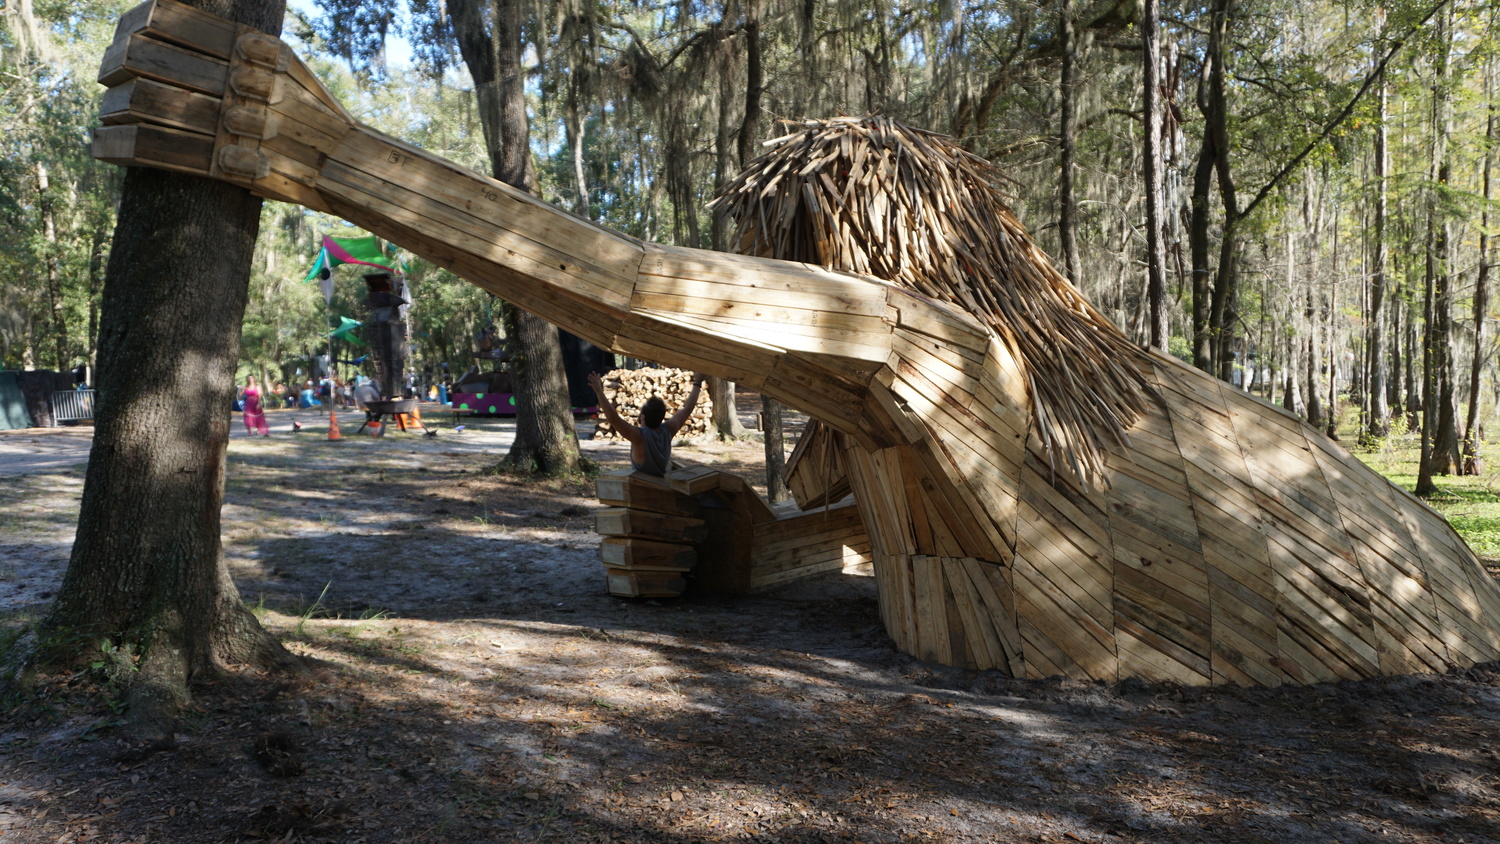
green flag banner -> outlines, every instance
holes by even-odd
[[[384,244],[374,235],[355,238],[336,237],[325,234],[319,256],[303,281],[310,281],[319,277],[322,272],[344,264],[360,264],[396,272],[395,247]]]

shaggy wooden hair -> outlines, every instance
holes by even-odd
[[[735,221],[738,252],[801,261],[880,278],[964,309],[981,320],[1015,356],[1026,375],[1032,406],[1032,426],[1054,466],[1060,456],[1086,484],[1102,482],[1103,452],[1110,443],[1128,447],[1126,432],[1156,393],[1141,373],[1151,366],[1145,352],[1089,304],[1037,246],[1005,202],[996,184],[1003,178],[993,166],[959,147],[950,137],[908,127],[882,116],[797,123],[796,131],[768,143],[771,148],[721,191],[711,207]]]

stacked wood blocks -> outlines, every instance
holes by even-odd
[[[795,263],[648,244],[572,217],[538,200],[354,122],[284,44],[170,0],[154,0],[124,16],[100,77],[109,87],[93,153],[101,159],[223,178],[264,196],[338,214],[611,351],[732,379],[819,419],[828,441],[802,491],[827,503],[847,483],[867,529],[885,627],[904,651],[947,664],[999,669],[1014,675],[1277,685],[1450,669],[1500,659],[1500,590],[1445,520],[1316,431],[1278,409],[1155,352],[1122,356],[1157,392],[1121,443],[1108,446],[1098,485],[1072,475],[1069,461],[1037,440],[1027,373],[1004,340],[970,313],[877,279]],[[863,183],[839,186],[842,203],[874,201]],[[1046,261],[1020,230],[1018,251]]]
[[[618,369],[605,374],[602,379],[618,412],[623,419],[634,424],[642,406],[653,396],[661,398],[665,403],[669,417],[684,405],[691,391],[694,372],[671,368],[644,368],[634,370]],[[700,390],[699,402],[679,433],[677,437],[690,439],[704,435],[712,430],[712,402],[706,388]],[[608,420],[600,415],[592,438],[622,440],[622,436],[612,428]]]
[[[608,592],[614,595],[637,597],[659,597],[680,595],[686,587],[686,576],[698,560],[694,543],[702,541],[708,533],[701,506],[695,498],[674,488],[662,479],[641,473],[600,475],[596,483],[599,500],[611,506],[596,513],[596,531],[604,537],[600,547],[600,558],[604,565]]]
[[[697,588],[712,592],[745,594],[834,571],[856,571],[869,565],[869,540],[853,502],[815,513],[775,512],[756,492],[736,476],[706,467],[687,467],[660,478],[640,473],[603,474],[597,481],[598,498],[609,507],[596,513],[596,529],[603,537],[600,553],[610,594],[632,597],[678,596],[686,589],[689,572]]]

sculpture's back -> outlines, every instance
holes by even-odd
[[[852,487],[871,539],[885,625],[903,650],[938,661],[1032,676],[1064,674],[1112,681],[1132,676],[1192,683],[1282,683],[1440,670],[1500,658],[1500,591],[1445,521],[1300,421],[1195,370],[1132,345],[1061,278],[991,191],[983,168],[942,139],[876,120],[811,124],[787,139],[741,187],[772,199],[796,237],[781,238],[773,224],[746,228],[745,249],[882,275],[887,281],[802,264],[646,244],[596,226],[354,122],[282,43],[168,0],[156,0],[126,14],[100,76],[110,87],[94,155],[123,164],[163,167],[237,182],[263,195],[339,214],[608,349],[732,378],[819,419],[820,484]],[[777,220],[741,202],[742,219]]]

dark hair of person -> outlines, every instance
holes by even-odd
[[[647,428],[656,429],[661,425],[666,415],[666,405],[660,397],[652,396],[642,405],[642,420]]]

